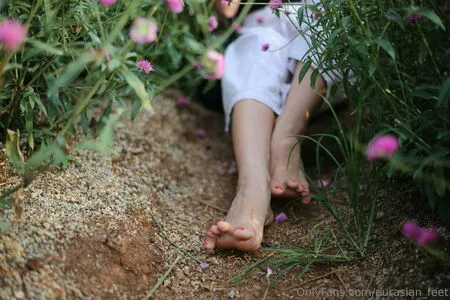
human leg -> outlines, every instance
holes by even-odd
[[[312,114],[317,110],[321,103],[321,99],[317,92],[324,94],[326,90],[326,82],[320,77],[318,77],[315,84],[315,90],[310,88],[310,76],[313,70],[311,69],[307,72],[303,80],[299,84],[298,77],[304,63],[298,62],[296,66],[291,86],[288,93],[283,110],[277,119],[272,136],[271,145],[271,191],[273,196],[280,197],[304,197],[303,203],[309,203],[309,186],[303,171],[303,163],[301,159],[301,146],[299,142],[292,151],[292,147],[296,144],[298,140],[295,136],[303,133]]]
[[[207,249],[221,248],[232,248],[247,251],[256,250],[260,245],[262,240],[264,225],[274,217],[270,208],[270,174],[269,169],[270,161],[270,147],[274,121],[274,114],[271,108],[257,101],[246,99],[238,102],[234,105],[232,117],[232,134],[233,144],[238,170],[238,183],[235,197],[224,222],[220,221],[210,227],[207,232],[207,240],[203,243]]]

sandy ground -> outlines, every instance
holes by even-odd
[[[10,209],[0,208],[0,299],[142,299],[149,294],[158,299],[220,299],[231,298],[254,299],[297,299],[372,298],[351,296],[351,290],[421,290],[422,296],[416,299],[427,299],[427,288],[443,290],[450,287],[448,271],[403,238],[399,230],[403,221],[413,217],[428,225],[437,226],[444,236],[449,235],[436,218],[421,205],[415,190],[400,182],[389,181],[381,190],[372,248],[365,258],[349,263],[313,266],[300,277],[305,265],[300,265],[281,277],[276,269],[269,279],[277,282],[268,289],[267,269],[257,267],[234,286],[228,282],[252,263],[273,254],[263,249],[296,245],[313,248],[315,236],[331,231],[333,220],[319,204],[303,205],[296,201],[278,203],[274,206],[275,212],[284,211],[288,216],[287,221],[267,227],[262,250],[247,254],[228,250],[207,251],[200,246],[206,230],[211,223],[223,219],[233,197],[236,175],[230,139],[223,133],[223,114],[208,111],[196,104],[178,108],[175,104],[177,94],[154,101],[155,114],[141,113],[135,122],[125,120],[116,135],[115,155],[107,157],[87,151],[76,154],[67,169],[51,169],[43,171],[30,186],[20,192],[24,208],[20,218]],[[4,188],[9,179],[4,157],[0,157],[0,177]],[[196,131],[201,128],[206,130],[206,138],[197,137]],[[311,297],[314,291],[320,297]],[[338,298],[336,292],[345,293]],[[202,269],[200,263],[208,264]]]

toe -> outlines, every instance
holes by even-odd
[[[248,240],[252,238],[253,236],[253,232],[250,230],[243,227],[238,227],[234,229],[232,234],[236,239],[241,240]]]
[[[291,189],[292,189],[296,190],[299,186],[299,184],[297,180],[288,180],[287,182],[287,186]]]
[[[306,185],[300,184],[299,184],[296,190],[297,190],[297,192],[301,193],[306,189],[305,186]]]
[[[211,226],[210,229],[213,234],[217,236],[218,234],[219,236],[221,232],[220,231],[217,225],[215,225],[215,224]]]
[[[277,196],[279,196],[283,194],[285,190],[285,188],[283,186],[279,185],[273,185],[271,189],[272,193],[272,195]]]
[[[215,248],[216,247],[215,243],[216,245],[216,239],[212,238],[207,238],[207,239],[203,244],[204,247],[211,250]]]
[[[220,232],[221,233],[225,233],[230,231],[231,230],[231,226],[230,223],[229,223],[225,221],[221,221],[217,222],[217,227]]]
[[[211,229],[208,229],[207,232],[207,236],[212,238],[216,238],[217,237],[217,233],[216,235]]]

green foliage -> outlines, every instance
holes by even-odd
[[[130,99],[132,103],[131,117],[135,118],[141,109],[151,110],[151,100],[170,85],[175,84],[188,92],[195,90],[202,82],[202,72],[194,70],[193,63],[201,60],[207,49],[221,47],[214,34],[207,30],[212,2],[198,1],[187,1],[187,5],[181,14],[174,14],[169,11],[166,2],[159,0],[119,0],[112,6],[106,7],[97,0],[73,0],[67,1],[45,0],[0,2],[0,22],[10,18],[16,20],[28,28],[28,38],[17,51],[9,52],[0,45],[0,141],[5,140],[10,129],[8,146],[11,163],[27,180],[31,180],[35,171],[46,164],[55,165],[66,164],[69,158],[66,144],[77,122],[90,137],[87,141],[73,146],[73,150],[94,149],[106,154],[112,152],[113,130],[117,126],[118,114]],[[158,26],[157,39],[151,43],[139,44],[133,42],[129,34],[133,21],[139,17],[155,20]],[[140,60],[148,60],[152,65],[153,71],[147,74],[138,70],[135,63]],[[20,151],[26,145],[35,152],[25,161]]]
[[[361,177],[359,171],[362,148],[359,142],[366,143],[378,133],[393,133],[400,137],[402,146],[400,154],[389,163],[388,174],[395,170],[407,173],[416,181],[420,189],[429,200],[431,206],[450,226],[450,110],[449,106],[450,36],[448,32],[450,17],[444,7],[449,7],[448,1],[427,1],[353,0],[346,1],[334,0],[322,0],[313,10],[320,14],[317,19],[304,14],[302,21],[310,25],[308,34],[317,38],[305,59],[313,60],[322,72],[333,72],[340,75],[342,86],[354,110],[355,122],[351,128],[340,128],[340,143],[344,145],[345,173],[348,178],[349,192],[356,197],[357,193],[355,183],[360,181]],[[420,16],[414,20],[411,16]]]

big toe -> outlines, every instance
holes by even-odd
[[[284,187],[281,185],[272,185],[271,189],[272,195],[277,196],[282,196],[285,191],[285,187]]]

